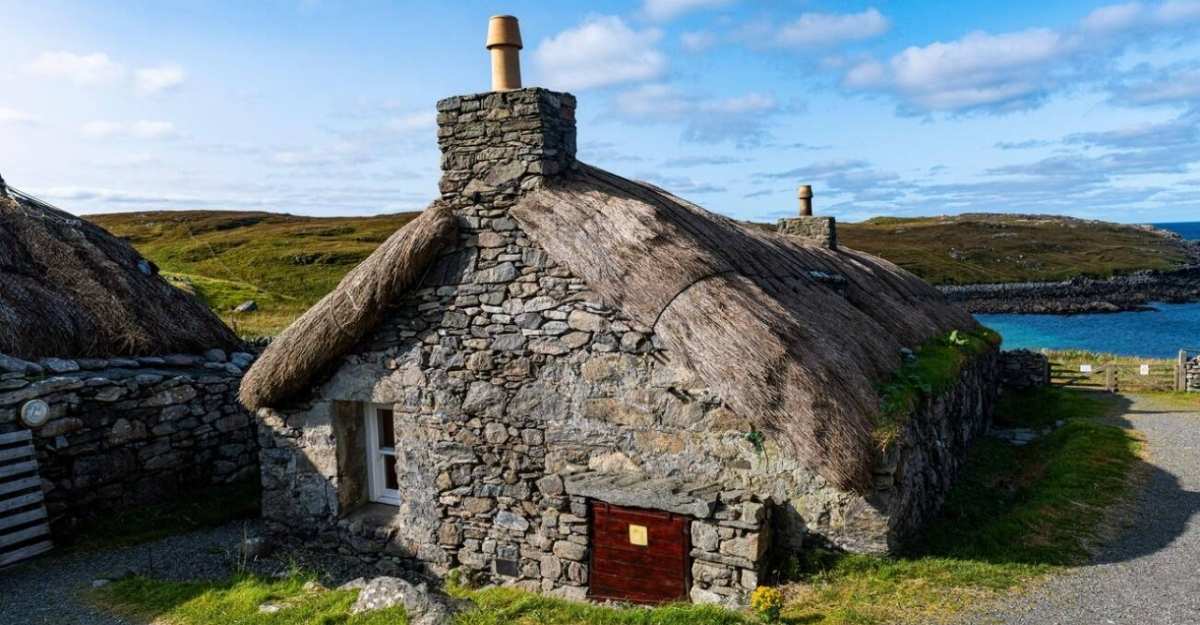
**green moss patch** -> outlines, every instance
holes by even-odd
[[[874,424],[874,435],[880,447],[885,448],[894,440],[913,412],[924,398],[936,396],[951,390],[958,381],[963,368],[975,358],[998,347],[1000,343],[1000,336],[986,327],[974,332],[958,330],[926,342],[911,354],[894,374],[891,380],[879,388],[880,410]]]

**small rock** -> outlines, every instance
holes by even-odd
[[[454,614],[464,608],[465,604],[446,597],[430,593],[424,584],[416,586],[402,579],[394,577],[377,577],[365,583],[350,610],[351,614],[358,614],[369,611],[404,606],[410,625],[446,625],[450,623]]]
[[[283,609],[283,605],[271,601],[267,601],[260,605],[258,609],[259,612],[265,614],[275,614]]]
[[[259,308],[255,300],[247,300],[238,305],[234,308],[234,312],[242,313],[253,312]]]
[[[91,584],[92,588],[96,589],[104,587],[110,584],[112,580],[102,578],[93,580]]]
[[[228,357],[225,351],[221,349],[213,348],[215,349],[210,349],[204,352],[204,357],[208,362],[223,363],[227,361]]]
[[[57,358],[46,358],[41,360],[40,364],[46,369],[54,373],[66,373],[79,371],[80,367],[76,361]]]

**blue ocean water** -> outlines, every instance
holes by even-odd
[[[1176,232],[1186,239],[1193,240],[1200,240],[1200,222],[1183,222],[1181,223],[1164,223],[1152,224],[1158,227]]]
[[[1184,304],[1155,304],[1156,311],[1073,315],[987,314],[976,315],[978,321],[1002,334],[1004,349],[1030,348],[1076,349],[1125,355],[1158,358],[1174,358],[1181,348],[1200,349],[1200,303]]]
[[[981,323],[1002,333],[1005,349],[1029,348],[1074,349],[1157,358],[1174,358],[1181,348],[1200,349],[1200,303],[1185,304],[1155,304],[1156,311],[1073,315],[985,314],[975,315]],[[1200,222],[1153,224],[1175,232],[1187,239],[1200,240]]]

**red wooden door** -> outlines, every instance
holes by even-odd
[[[591,508],[592,539],[590,581],[590,595],[594,598],[646,603],[660,603],[687,599],[690,582],[690,522],[688,517],[666,512],[624,507],[593,501]]]

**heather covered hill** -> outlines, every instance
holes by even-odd
[[[199,295],[242,335],[274,335],[336,285],[342,276],[369,255],[378,245],[417,214],[411,213],[365,217],[316,218],[264,212],[202,211],[161,211],[151,212],[91,215],[87,218],[133,244],[144,255],[154,261],[174,284]],[[252,299],[258,307],[255,312],[235,313],[233,308]]]
[[[843,245],[886,258],[935,284],[962,284],[1059,281],[1080,276],[1106,278],[1145,269],[1166,270],[1197,261],[1200,254],[1197,247],[1168,232],[1150,228],[1054,216],[991,214],[966,214],[957,216],[903,218],[881,217],[858,223],[838,223],[838,236]]]

